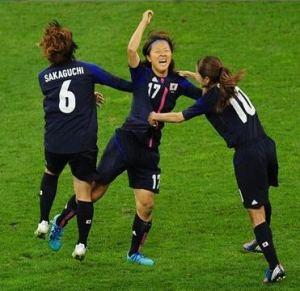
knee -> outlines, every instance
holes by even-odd
[[[142,213],[142,215],[147,217],[151,215],[154,207],[154,203],[153,199],[147,199],[149,200],[140,201],[138,204],[138,209],[137,209],[139,213]]]
[[[265,213],[263,205],[262,207],[258,208],[259,209],[254,209],[248,210],[250,215],[251,220],[253,225],[253,227],[255,227],[260,224],[265,222]]]

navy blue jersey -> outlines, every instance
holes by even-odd
[[[175,73],[169,73],[167,77],[163,78],[156,76],[152,70],[152,69],[140,63],[136,68],[130,68],[131,77],[133,85],[133,98],[130,115],[126,120],[122,127],[122,129],[131,131],[136,133],[136,136],[140,139],[142,143],[146,143],[150,147],[156,148],[159,145],[161,136],[161,130],[163,127],[163,123],[161,123],[155,128],[149,125],[148,121],[148,117],[151,111],[160,112],[170,112],[175,106],[177,98],[181,95],[184,95],[194,99],[201,97],[202,93],[201,89],[196,87],[184,78]]]
[[[117,89],[132,92],[132,83],[121,79],[114,76],[95,65],[74,60],[58,66],[50,66],[39,74],[39,82],[44,98],[45,125],[44,144],[47,151],[55,153],[76,153],[96,148],[97,136],[97,114],[94,93],[94,88],[96,83],[106,85]]]
[[[266,135],[260,122],[255,109],[247,95],[238,87],[235,88],[236,92],[236,96],[230,99],[230,104],[220,113],[216,112],[215,108],[220,98],[220,91],[216,85],[200,98],[195,104],[183,111],[184,120],[187,120],[204,113],[209,121],[226,142],[228,147],[236,147]]]

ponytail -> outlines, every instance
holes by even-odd
[[[220,67],[219,80],[219,86],[221,93],[221,97],[218,102],[216,106],[216,111],[218,112],[222,112],[229,103],[229,99],[235,96],[236,95],[235,90],[235,88],[240,80],[242,79],[246,71],[242,70],[241,70],[237,73],[233,75],[230,72],[226,67]]]
[[[202,78],[208,77],[210,81],[208,85],[207,84],[208,89],[216,85],[220,88],[221,96],[218,102],[217,102],[215,110],[219,113],[223,111],[228,104],[229,106],[229,99],[236,95],[235,91],[235,87],[238,83],[243,77],[245,73],[244,69],[240,71],[237,74],[233,75],[228,68],[224,67],[220,59],[216,57],[211,56],[207,56],[197,62],[198,71]]]

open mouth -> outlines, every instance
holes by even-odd
[[[159,60],[159,64],[167,64],[167,60],[163,59],[164,60]]]

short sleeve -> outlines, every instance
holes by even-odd
[[[145,76],[147,72],[147,68],[140,62],[138,66],[134,68],[130,68],[131,79],[134,84],[136,84],[141,83],[145,81]]]
[[[215,107],[215,106],[218,101],[220,95],[219,93],[219,89],[215,87],[214,87],[206,93],[200,98],[191,106],[184,110],[182,113],[185,120],[188,120],[196,116],[208,113],[212,111]]]
[[[193,99],[196,100],[202,96],[202,89],[197,87],[187,80],[188,79],[182,78],[181,82],[180,83],[181,91],[181,95],[184,95]]]

